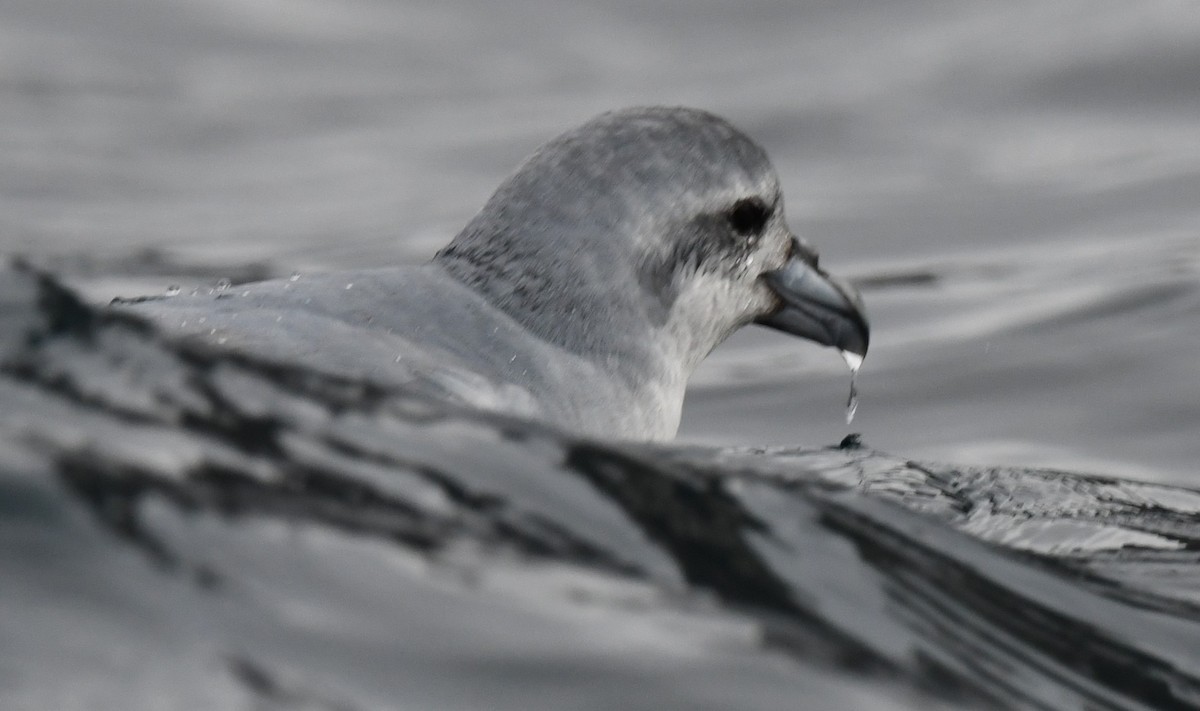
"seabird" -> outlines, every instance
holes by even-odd
[[[697,109],[653,107],[608,112],[546,143],[509,176],[462,231],[427,264],[302,276],[243,285],[209,294],[173,295],[118,305],[154,320],[168,336],[277,362],[296,363],[331,374],[383,383],[470,407],[539,419],[577,434],[607,438],[663,440],[675,436],[688,377],[707,354],[739,327],[755,322],[858,356],[866,355],[869,331],[859,295],[850,285],[822,271],[814,248],[792,234],[785,222],[781,185],[763,149],[725,120]]]

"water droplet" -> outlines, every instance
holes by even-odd
[[[299,280],[301,276],[300,272],[297,271],[292,273],[288,280],[291,282],[295,282]]]
[[[218,337],[217,342],[221,345],[225,344],[227,341],[227,337],[221,336],[223,337]]]
[[[242,297],[247,297],[252,293],[248,290],[244,290],[241,294]]]
[[[856,413],[858,405],[858,395],[855,382],[855,377],[852,373],[850,388],[846,408],[846,425],[851,424]]]
[[[402,359],[402,354],[400,354],[395,357],[394,361],[395,363],[399,363]]]
[[[203,324],[207,322],[207,317],[203,316],[202,316],[198,318],[198,323]]]
[[[345,285],[345,289],[348,290],[352,289],[354,285],[353,283],[348,283]]]
[[[228,290],[232,285],[231,281],[227,278],[222,278],[216,283],[215,288],[218,293],[224,292]]]
[[[850,388],[846,406],[846,421],[847,425],[851,424],[856,413],[858,405],[858,394],[856,386],[856,375],[862,364],[863,360],[863,356],[847,351],[841,351],[842,356],[851,372]]]
[[[181,291],[181,287],[177,285],[169,285],[166,290],[166,296],[171,297],[178,295]]]

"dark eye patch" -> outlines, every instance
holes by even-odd
[[[728,213],[728,220],[731,227],[736,234],[745,237],[757,236],[762,232],[770,215],[766,205],[760,200],[756,198],[746,198],[735,203]]]

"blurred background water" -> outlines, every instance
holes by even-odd
[[[820,247],[826,266],[861,283],[873,324],[872,351],[860,376],[861,407],[852,428],[883,451],[967,463],[1047,465],[1178,483],[1196,482],[1200,398],[1200,11],[1187,2],[738,2],[411,2],[396,0],[113,0],[84,2],[5,0],[0,5],[0,249],[48,266],[94,300],[268,275],[425,260],[469,218],[503,177],[537,144],[603,110],[638,104],[685,104],[710,109],[732,120],[766,146],[782,178],[791,227]],[[690,391],[680,438],[707,444],[824,444],[841,439],[848,375],[836,353],[749,328],[712,354]]]
[[[706,448],[577,443],[539,430],[430,412],[296,372],[171,349],[134,324],[98,317],[28,273],[4,267],[0,288],[0,650],[0,706],[7,708],[772,708],[1195,708],[1200,702],[1200,499],[1195,491],[985,465],[1047,466],[1196,487],[1200,436],[1200,8],[1189,2],[606,2],[333,0],[0,0],[0,256],[25,256],[99,306],[112,298],[341,268],[424,261],[456,232],[522,158],[541,142],[605,110],[637,104],[686,104],[718,112],[761,141],[779,170],[791,227],[821,248],[823,264],[861,285],[874,328],[853,425],[842,420],[850,377],[836,352],[748,327],[710,356],[690,387],[680,439]],[[855,430],[875,449],[735,452],[720,445],[828,446]]]

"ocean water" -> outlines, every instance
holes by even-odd
[[[49,265],[97,300],[242,277],[425,260],[469,218],[503,177],[537,144],[603,110],[639,104],[691,104],[723,114],[764,144],[781,174],[792,228],[820,247],[827,266],[861,283],[873,323],[872,352],[862,371],[862,407],[853,429],[886,450],[972,463],[1049,465],[1187,484],[1199,459],[1200,225],[1200,15],[1185,3],[1016,3],[993,7],[900,1],[867,9],[835,3],[581,3],[577,4],[284,0],[74,3],[9,0],[0,31],[0,248]],[[714,354],[695,379],[680,437],[691,443],[812,444],[840,440],[847,376],[836,354],[749,328]]]
[[[694,377],[676,450],[570,457],[553,436],[498,448],[495,461],[461,452],[493,441],[486,427],[404,413],[397,437],[420,456],[388,450],[389,423],[321,425],[322,435],[383,455],[336,464],[346,450],[304,451],[312,470],[369,482],[423,507],[421,535],[386,524],[389,497],[356,493],[378,528],[320,497],[339,487],[309,483],[309,500],[222,488],[302,458],[297,448],[252,456],[212,409],[161,410],[193,380],[223,377],[106,324],[94,351],[56,348],[5,364],[4,472],[52,470],[61,490],[9,477],[3,570],[21,585],[4,629],[23,660],[0,668],[12,708],[70,707],[48,690],[64,678],[78,707],[156,708],[167,697],[194,708],[246,702],[300,708],[795,708],[796,694],[813,693],[811,708],[1004,707],[1189,708],[1196,700],[1196,511],[1187,488],[1200,482],[1200,11],[1186,2],[851,3],[413,2],[398,0],[8,0],[0,5],[0,254],[29,261],[97,307],[111,298],[340,268],[424,261],[457,231],[524,156],[546,139],[605,110],[632,105],[682,103],[721,113],[764,145],[781,176],[790,226],[821,249],[823,265],[860,285],[873,327],[853,426],[843,420],[850,375],[836,352],[750,327],[716,350]],[[615,470],[667,482],[690,466],[712,475],[758,472],[728,504],[771,531],[687,547],[689,522],[727,521],[727,508],[688,509],[677,530],[648,512],[596,462],[612,456]],[[407,456],[456,475],[508,482],[491,497],[538,503],[542,526],[468,506],[426,480],[390,481]],[[848,456],[860,490],[904,489],[896,512],[810,484],[780,485],[790,467],[844,481]],[[284,395],[260,396],[303,436],[309,399],[332,408],[330,391],[271,376]],[[972,476],[966,499],[1025,503],[984,517],[913,503],[926,485],[944,495]],[[1002,474],[1047,469],[1136,480],[1116,494],[1087,478],[1005,484]],[[498,539],[520,553],[479,587],[458,583]],[[8,318],[55,319],[11,271]],[[824,449],[854,431],[871,449],[859,459]],[[591,483],[544,494],[561,465]],[[1098,652],[1086,659],[1055,647],[1045,628]],[[753,560],[730,582],[703,559]],[[716,447],[788,448],[749,463]],[[792,608],[763,592],[772,584],[814,604]],[[1057,496],[1064,503],[1044,522],[1029,502]],[[88,397],[62,402],[61,382],[76,377]],[[56,522],[50,534],[30,533],[24,516]],[[528,565],[522,556],[548,556],[571,567]],[[949,463],[947,470],[905,469],[912,461]],[[197,460],[226,462],[224,470],[189,470]],[[439,540],[437,565],[421,557]],[[969,577],[1003,570],[999,583]],[[405,580],[401,601],[385,592]]]

